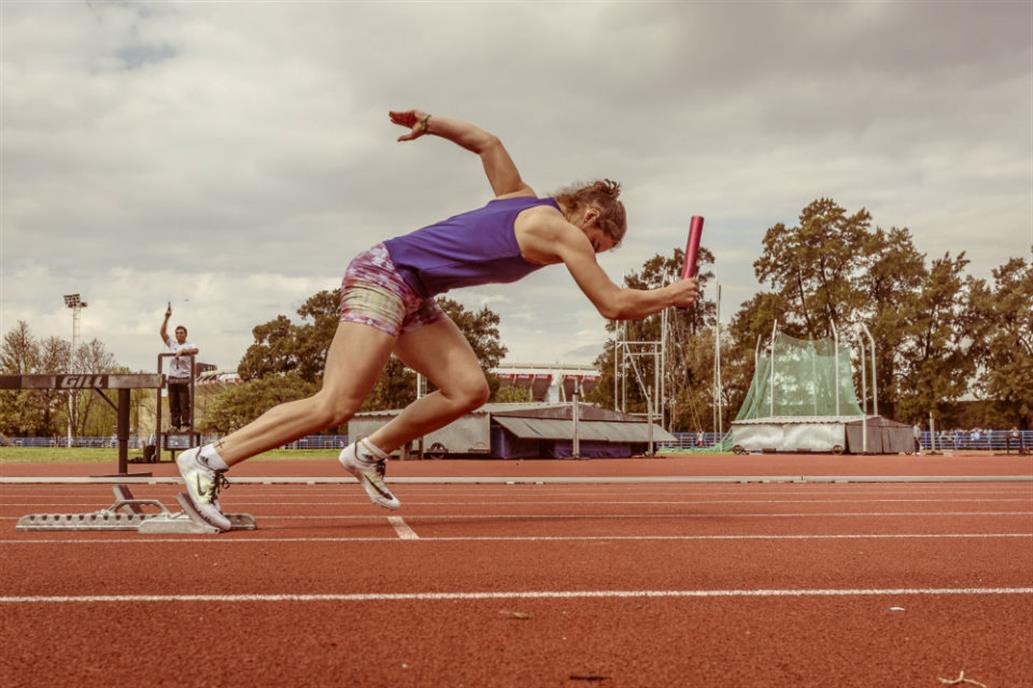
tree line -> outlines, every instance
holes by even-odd
[[[794,227],[779,223],[765,230],[761,254],[752,265],[762,289],[741,305],[722,332],[723,424],[725,429],[741,404],[752,380],[756,342],[768,338],[777,319],[780,331],[801,339],[831,338],[833,322],[841,334],[863,323],[875,338],[880,414],[906,422],[923,422],[931,412],[941,427],[1033,425],[1033,262],[1015,256],[993,270],[991,280],[978,279],[965,272],[969,262],[964,251],[929,258],[918,251],[908,228],[874,226],[866,209],[850,213],[832,199],[820,198],[805,206]],[[713,384],[715,303],[704,298],[693,312],[670,313],[669,346],[673,348],[666,371],[672,426],[678,430],[710,429],[710,410],[715,404]],[[657,255],[624,280],[628,287],[659,287],[677,275],[683,253],[677,248],[670,256]],[[596,362],[604,377],[592,399],[607,405],[613,405],[613,338]],[[659,339],[659,317],[628,324],[628,339]],[[712,281],[712,254],[702,252],[701,285]],[[644,400],[635,387],[628,388],[636,410],[644,409]]]
[[[72,435],[103,436],[113,434],[117,419],[113,410],[89,390],[73,394],[70,414],[67,392],[52,389],[0,391],[0,435],[62,438],[67,434],[70,417]],[[100,340],[94,339],[80,345],[73,353],[71,343],[58,337],[36,338],[26,321],[19,321],[4,337],[0,347],[0,370],[3,374],[106,373],[128,373],[129,369],[119,365]],[[131,390],[138,395],[144,390]]]
[[[1033,425],[1033,261],[1016,257],[995,268],[989,281],[965,273],[969,263],[964,251],[930,258],[918,251],[908,228],[874,226],[865,208],[851,213],[829,198],[818,198],[803,209],[795,225],[775,224],[767,229],[753,269],[762,288],[736,311],[721,332],[723,426],[727,428],[744,398],[752,378],[756,341],[769,335],[776,320],[781,331],[803,340],[830,337],[833,322],[841,333],[864,323],[875,338],[880,413],[903,422],[923,421],[932,412],[941,427]],[[231,432],[277,404],[311,395],[319,389],[327,355],[338,321],[339,290],[323,290],[308,298],[292,318],[281,314],[253,328],[254,340],[237,365],[243,383],[200,391],[198,427],[205,432]],[[676,431],[710,430],[715,403],[712,379],[717,308],[712,296],[714,255],[704,247],[700,252],[700,280],[705,296],[692,309],[668,309],[668,353],[664,371],[669,426]],[[69,342],[56,337],[36,340],[25,322],[17,323],[0,345],[0,365],[4,373],[65,372],[126,372],[95,338],[71,354]],[[62,437],[68,419],[64,393],[54,390],[0,391],[0,434]],[[498,331],[499,315],[487,307],[470,311],[452,299],[439,297],[438,302],[468,339],[487,376],[494,401],[526,400],[526,391],[504,386],[490,373],[507,353]],[[660,340],[660,315],[641,320],[606,324],[611,335],[596,361],[602,379],[587,399],[611,408],[614,403],[614,342],[617,326],[623,327],[625,340]],[[416,398],[415,374],[392,357],[361,410],[402,408]],[[684,253],[676,247],[670,254],[656,254],[622,281],[631,288],[656,288],[679,278]],[[75,434],[111,434],[115,414],[85,393],[72,413]],[[645,400],[633,381],[626,387],[630,411],[645,411]],[[641,373],[651,381],[651,363],[643,358]]]

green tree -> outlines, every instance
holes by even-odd
[[[210,402],[200,426],[204,432],[229,433],[251,422],[267,410],[279,404],[310,396],[318,391],[318,384],[305,380],[296,371],[281,375],[270,375],[257,379],[228,386]]]
[[[951,287],[967,288],[961,273],[967,260],[946,258],[927,270],[924,255],[917,251],[908,228],[872,229],[870,214],[864,209],[851,214],[830,199],[820,198],[802,210],[797,226],[774,225],[765,232],[762,255],[753,263],[758,279],[770,285],[742,305],[731,321],[732,343],[729,353],[730,365],[723,365],[723,376],[735,408],[740,404],[752,377],[754,353],[759,342],[766,342],[777,320],[780,331],[804,339],[831,337],[834,322],[843,346],[856,346],[859,324],[868,326],[876,343],[880,413],[905,420],[916,420],[930,409],[921,406],[936,396],[945,402],[957,397],[969,371],[964,358],[965,338],[943,339],[954,328],[968,326],[964,296],[952,304],[944,303]]]
[[[895,406],[902,393],[900,372],[908,365],[905,358],[908,336],[915,336],[919,313],[921,289],[930,276],[925,266],[925,257],[915,249],[908,229],[893,228],[886,232],[880,228],[867,236],[864,243],[865,269],[861,270],[855,282],[862,295],[861,306],[851,319],[858,319],[867,323],[876,343],[877,378],[880,400],[880,412],[887,417],[896,418]]]
[[[114,409],[100,399],[97,392],[88,391],[74,394],[72,435],[108,435],[114,433],[117,421],[117,415]],[[112,354],[108,352],[101,341],[95,338],[81,345],[75,353],[73,360],[72,370],[77,373],[108,373],[129,372],[128,368],[120,367]]]
[[[52,428],[45,421],[42,411],[44,407],[36,391],[18,390],[0,391],[0,433],[7,435],[47,435]],[[0,364],[4,374],[24,375],[38,372],[41,360],[40,342],[32,335],[28,323],[19,320],[15,327],[5,334],[2,346],[0,346]]]
[[[981,280],[973,283],[971,296],[973,353],[979,363],[977,391],[986,399],[994,401],[1003,422],[1027,428],[1033,427],[1033,259],[1028,264],[1022,258],[1013,258],[993,270],[994,283],[989,287]]]
[[[294,323],[286,315],[279,315],[274,319],[253,328],[254,343],[247,349],[237,368],[242,380],[253,380],[269,375],[296,372],[300,378],[311,382],[321,378],[325,368],[326,356],[337,328],[338,316],[339,290],[321,290],[309,298],[296,312],[302,319],[301,323]]]
[[[128,372],[126,368],[121,368],[99,340],[95,339],[81,345],[70,362],[70,343],[57,337],[50,337],[41,341],[35,338],[26,322],[21,321],[5,335],[0,348],[0,366],[5,374],[31,374]],[[67,392],[53,389],[0,391],[0,432],[9,435],[40,436],[58,437],[64,434],[67,427]],[[114,411],[100,400],[95,392],[77,392],[73,413],[73,434],[107,435],[114,431],[116,420]]]
[[[969,262],[963,252],[954,258],[948,253],[933,262],[918,294],[911,322],[902,344],[901,367],[896,373],[900,379],[897,418],[911,422],[922,418],[931,411],[938,415],[944,403],[956,400],[967,392],[976,369],[976,361],[970,353],[972,324],[969,302],[974,280],[963,273]]]
[[[870,215],[864,208],[851,216],[831,199],[821,198],[809,204],[802,212],[797,226],[788,228],[782,222],[768,229],[763,240],[763,254],[753,263],[759,281],[767,281],[782,298],[785,309],[782,313],[782,329],[794,336],[810,339],[831,336],[830,320],[838,323],[849,322],[851,314],[861,306],[861,293],[854,283],[853,277],[866,267],[866,256],[857,250],[864,246],[870,224]]]
[[[521,387],[503,384],[496,391],[492,400],[494,402],[500,403],[529,402],[533,401],[532,394],[532,390],[528,387]]]
[[[448,297],[438,297],[437,302],[442,309],[457,326],[470,344],[483,370],[487,371],[498,366],[508,349],[501,342],[498,326],[501,320],[499,315],[486,306],[476,311],[469,311],[458,302]]]
[[[238,366],[238,372],[244,382],[272,375],[285,375],[292,372],[297,368],[299,359],[297,345],[299,336],[298,332],[303,326],[294,325],[287,316],[279,315],[274,319],[254,327],[252,331],[255,341],[246,351]]]

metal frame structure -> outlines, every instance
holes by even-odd
[[[802,441],[801,430],[794,425],[807,426],[812,434],[820,429],[828,436],[823,439],[831,441],[832,425],[840,425],[847,420],[857,418],[853,416],[844,418],[842,414],[840,394],[839,334],[834,322],[830,321],[834,350],[834,371],[835,416],[815,416],[793,420],[776,416],[774,407],[775,395],[775,342],[778,331],[777,319],[772,327],[767,354],[770,358],[768,399],[769,415],[745,421],[735,421],[734,426],[763,426],[770,418],[770,426],[782,428],[781,432],[787,434],[791,432],[801,436],[793,441]],[[861,393],[859,398],[861,409],[861,453],[868,453],[868,420],[870,416],[878,417],[877,361],[874,338],[865,324],[861,323],[851,329],[848,336],[856,338],[859,349],[858,356],[860,364]],[[755,352],[755,374],[759,367],[763,335],[757,337]],[[868,414],[868,377],[869,357],[870,357],[872,396],[872,414]],[[794,428],[789,430],[791,424]]]
[[[715,351],[713,387],[714,409],[714,428],[720,438],[723,434],[723,383],[721,373],[721,326],[720,322],[721,290],[721,285],[717,282],[716,287],[717,296],[716,301],[715,338]]]
[[[168,450],[170,455],[170,461],[174,461],[176,452],[199,444],[200,436],[195,427],[195,412],[196,408],[195,389],[195,358],[193,354],[185,355],[189,360],[191,372],[189,379],[190,419],[190,431],[186,433],[175,433],[162,431],[162,414],[161,391],[168,386],[165,378],[166,384],[156,390],[155,419],[155,436],[157,444],[155,449],[157,462],[161,461],[161,454],[163,450]],[[159,353],[157,357],[157,372],[162,375],[162,358],[173,358],[177,354],[167,353]]]
[[[649,416],[650,420],[659,414],[660,425],[666,428],[665,395],[667,327],[667,309],[661,311],[661,340],[625,340],[626,327],[623,323],[618,325],[614,342],[614,410],[634,416]],[[635,376],[647,405],[647,413],[627,413],[627,380],[629,368]],[[645,357],[651,357],[654,361],[652,386],[647,386],[639,373],[636,360]]]
[[[655,446],[652,435],[652,423],[659,410],[660,427],[665,427],[665,389],[666,337],[667,314],[665,309],[661,314],[661,339],[650,341],[627,340],[623,338],[625,330],[623,324],[618,326],[614,347],[614,410],[632,416],[645,417],[650,429],[648,448],[649,455],[655,455]],[[633,374],[647,405],[646,413],[628,413],[627,408],[627,379],[629,366]],[[639,370],[637,359],[651,356],[653,360],[653,378],[652,385],[647,385]]]
[[[858,341],[860,355],[862,391],[861,397],[862,423],[862,453],[867,453],[867,383],[865,349],[865,337],[869,340],[871,354],[873,402],[873,415],[878,416],[876,367],[875,346],[874,339],[866,326],[862,323],[857,326],[856,336]]]
[[[183,493],[176,496],[182,512],[170,512],[159,499],[136,499],[126,484],[112,485],[115,501],[112,505],[99,511],[84,513],[34,513],[23,516],[17,521],[16,531],[136,531],[142,534],[213,534],[221,531],[203,520]],[[226,513],[231,530],[255,530],[257,526],[254,516],[244,513]],[[147,512],[145,507],[157,510]]]

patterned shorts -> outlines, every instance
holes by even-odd
[[[395,337],[447,317],[433,298],[423,299],[406,283],[398,273],[385,246],[381,243],[358,255],[347,267],[342,283],[340,302],[340,320],[365,324],[381,330]]]

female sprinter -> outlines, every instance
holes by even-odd
[[[374,385],[392,352],[408,367],[425,375],[438,390],[419,399],[369,437],[358,439],[340,452],[339,462],[358,480],[374,503],[392,510],[401,505],[384,482],[385,458],[404,443],[441,427],[488,401],[489,388],[473,351],[458,328],[435,303],[434,296],[459,287],[515,281],[549,264],[564,263],[582,292],[607,319],[639,319],[671,306],[688,307],[699,297],[696,279],[682,280],[652,291],[616,287],[597,264],[595,254],[618,246],[626,231],[626,218],[617,183],[608,180],[566,189],[553,197],[540,198],[523,180],[499,138],[469,123],[411,110],[388,113],[392,122],[410,130],[397,141],[412,141],[429,134],[443,137],[480,156],[495,198],[486,205],[374,246],[353,260],[344,274],[340,300],[340,322],[328,353],[321,390],[312,397],[275,406],[250,424],[212,444],[182,452],[176,460],[192,504],[203,520],[224,531],[231,525],[220,509],[218,494],[228,467],[262,452],[351,419]]]

